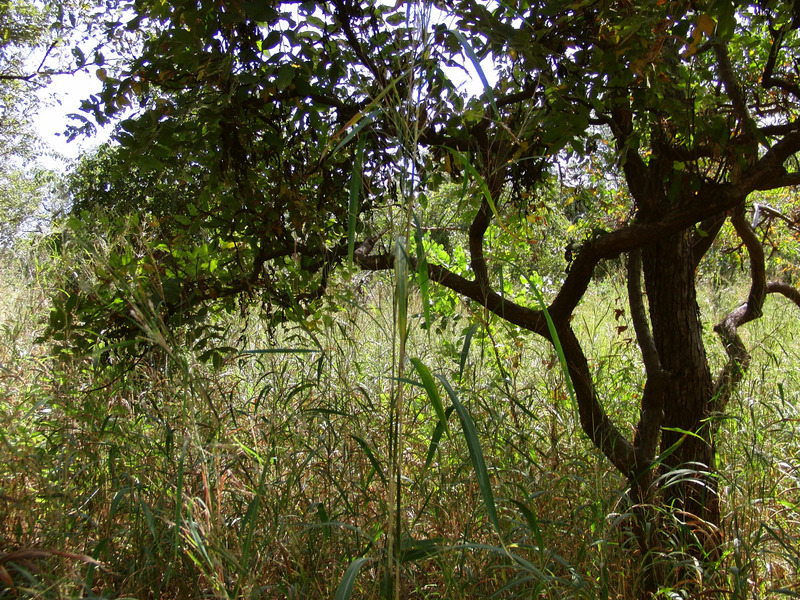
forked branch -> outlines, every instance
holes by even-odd
[[[578,340],[569,326],[569,318],[553,318],[575,391],[581,427],[597,448],[627,477],[633,478],[636,472],[633,448],[630,442],[611,421],[598,399],[587,360]],[[476,280],[469,280],[440,265],[428,263],[429,279],[477,303],[506,321],[538,334],[552,342],[553,341],[544,311],[531,309],[513,302],[482,285]],[[367,270],[379,270],[392,269],[395,255],[389,253],[375,256],[367,256],[362,252],[354,256],[355,262]],[[358,248],[371,249],[370,245],[361,243]]]

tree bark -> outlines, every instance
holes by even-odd
[[[662,488],[666,504],[684,513],[688,520],[711,523],[712,527],[719,524],[720,514],[714,470],[714,447],[711,428],[708,421],[713,382],[702,338],[702,327],[696,296],[693,252],[687,231],[667,236],[643,248],[643,267],[654,341],[663,369],[671,374],[664,384],[664,413],[660,451],[664,469]]]

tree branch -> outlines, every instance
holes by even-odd
[[[483,295],[488,295],[491,290],[487,266],[484,255],[483,246],[484,236],[490,222],[491,210],[488,201],[484,198],[479,209],[476,214],[469,229],[468,240],[470,252],[470,264],[472,269],[475,274],[475,280],[483,291]]]
[[[770,136],[785,135],[796,131],[800,128],[800,124],[796,121],[786,123],[771,125],[767,125],[759,128],[758,131],[762,136]]]
[[[734,112],[742,130],[746,135],[748,139],[754,141],[757,139],[755,125],[749,114],[744,96],[731,64],[726,43],[719,41],[713,44],[713,48],[719,69],[719,73],[725,88],[725,90],[732,103]]]
[[[630,478],[635,477],[636,471],[634,453],[631,444],[620,432],[609,418],[598,400],[587,361],[579,343],[565,319],[556,323],[559,338],[567,363],[569,375],[573,383],[582,428],[599,450],[623,473]],[[472,300],[508,322],[533,332],[553,342],[544,312],[521,306],[492,291],[487,292],[477,281],[470,281],[441,266],[428,263],[429,278],[464,297]],[[355,256],[356,262],[365,270],[384,270],[393,268],[394,256],[390,254],[376,256]]]
[[[762,74],[761,83],[762,87],[766,90],[776,87],[792,95],[796,98],[800,98],[800,86],[787,80],[774,76],[774,70],[778,54],[787,33],[790,29],[783,28],[774,35],[772,44],[769,55]]]
[[[762,213],[767,215],[765,220],[770,221],[774,218],[776,218],[784,222],[788,228],[800,233],[800,224],[785,215],[779,211],[763,203],[755,203],[756,211],[756,215]],[[760,219],[757,221],[754,216],[753,226],[756,227]]]
[[[800,151],[800,131],[796,130],[787,134],[769,148],[759,160],[745,172],[741,180],[742,190],[747,194],[756,190],[766,190],[795,185],[800,185],[800,173],[787,173],[783,164],[788,158]]]
[[[671,374],[662,368],[660,358],[648,322],[641,289],[641,251],[636,249],[629,252],[627,285],[631,317],[645,367],[646,379],[642,397],[640,419],[635,429],[633,441],[634,465],[637,472],[637,484],[645,487],[649,486],[649,482],[643,479],[655,456],[658,447],[660,427],[664,417],[664,388]]]
[[[581,247],[559,292],[549,309],[554,318],[563,318],[572,313],[590,282],[594,268],[600,260],[616,257],[620,254],[643,246],[667,235],[686,229],[703,220],[725,212],[741,204],[746,196],[743,185],[709,183],[702,187],[690,204],[683,204],[651,221],[638,219],[632,224],[589,241]]]
[[[751,225],[746,221],[743,207],[739,207],[730,219],[737,233],[747,249],[750,259],[751,286],[747,301],[729,313],[714,329],[721,339],[728,357],[728,361],[714,386],[713,409],[718,412],[724,409],[734,389],[742,379],[749,365],[750,355],[738,333],[739,327],[761,316],[767,288],[766,281],[764,251]]]
[[[800,290],[787,283],[780,281],[771,281],[766,284],[766,293],[769,294],[776,293],[784,296],[800,308]]]
[[[540,335],[551,341],[546,319],[543,312],[519,305],[492,291],[487,294],[482,287],[476,281],[467,279],[440,265],[428,263],[429,279],[455,292],[461,296],[472,300],[508,322]],[[371,271],[388,270],[394,268],[394,255],[389,253],[375,256],[367,256],[362,253],[354,256],[355,261],[362,269]],[[414,258],[410,257],[413,268],[416,268],[416,262]],[[359,248],[363,247],[362,243]]]
[[[581,426],[585,433],[594,444],[612,463],[622,473],[632,481],[637,477],[636,461],[632,445],[611,421],[598,400],[588,363],[577,338],[568,324],[556,324],[559,340],[563,350],[576,398]]]
[[[772,178],[764,178],[754,189],[758,191],[767,191],[787,187],[791,187],[800,185],[800,173],[784,173],[780,175]]]
[[[363,63],[382,86],[386,84],[384,73],[378,69],[369,54],[364,51],[363,47],[356,36],[352,28],[351,22],[351,14],[348,9],[341,0],[334,2],[336,12],[348,43],[358,56]]]

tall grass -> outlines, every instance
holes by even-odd
[[[35,338],[46,314],[47,272],[9,268],[3,271],[0,496],[0,597],[263,598],[386,597],[384,560],[389,526],[397,532],[394,594],[404,598],[632,598],[639,558],[631,541],[625,483],[585,441],[574,419],[556,357],[533,337],[469,311],[440,330],[420,328],[424,318],[419,296],[408,297],[406,354],[430,372],[430,381],[413,365],[400,374],[388,340],[398,321],[393,314],[398,279],[375,277],[351,307],[333,313],[313,331],[294,326],[269,332],[256,320],[229,329],[247,332],[248,345],[214,369],[183,343],[180,332],[167,332],[145,302],[137,304],[143,335],[158,343],[125,369],[79,354],[53,359]],[[706,594],[724,598],[792,598],[800,592],[798,418],[797,321],[790,307],[770,297],[769,316],[747,328],[754,365],[722,421],[718,447],[726,540],[715,577],[700,574]],[[583,304],[576,319],[615,419],[632,422],[639,371],[611,366],[633,352],[614,310],[622,285],[607,277]],[[500,530],[496,531],[467,437],[444,380],[468,416],[480,445]],[[402,437],[391,438],[397,385],[404,385]],[[665,548],[663,560],[675,566],[686,559],[678,548]],[[391,480],[403,488],[401,503],[388,492]],[[716,309],[710,292],[702,304],[709,315]],[[679,582],[662,597],[680,597]],[[430,389],[440,393],[441,407],[431,400]]]

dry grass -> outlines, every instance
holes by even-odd
[[[220,370],[211,370],[167,331],[168,344],[121,368],[104,367],[98,357],[76,356],[56,362],[34,339],[47,310],[42,282],[8,268],[3,274],[0,396],[2,400],[0,448],[0,597],[75,598],[316,598],[333,597],[348,565],[355,557],[369,557],[355,581],[352,598],[382,597],[388,506],[391,353],[385,342],[392,325],[385,284],[374,282],[357,308],[337,313],[313,332],[323,348],[315,353],[267,353],[230,356]],[[633,598],[639,561],[627,527],[625,483],[581,436],[550,352],[533,338],[495,323],[492,337],[474,338],[462,381],[457,381],[467,316],[436,334],[414,328],[407,352],[452,381],[475,422],[487,463],[506,545],[504,549],[490,524],[459,422],[451,416],[450,432],[433,445],[436,416],[423,388],[411,385],[406,394],[401,502],[404,531],[401,598]],[[800,594],[798,411],[796,316],[781,305],[777,314],[747,329],[757,360],[725,420],[718,447],[725,509],[725,539],[716,573],[699,584],[709,598],[781,598]],[[614,319],[615,286],[609,279],[583,307],[579,318],[605,395],[616,403],[611,411],[622,423],[632,420],[638,380],[633,350]],[[313,347],[308,332],[290,328],[278,333],[278,347]],[[255,322],[248,325],[249,350],[264,349],[277,342]],[[664,564],[675,569],[686,558],[676,548],[665,549]],[[48,551],[39,555],[12,554],[32,548]],[[663,597],[682,597],[679,583]]]

